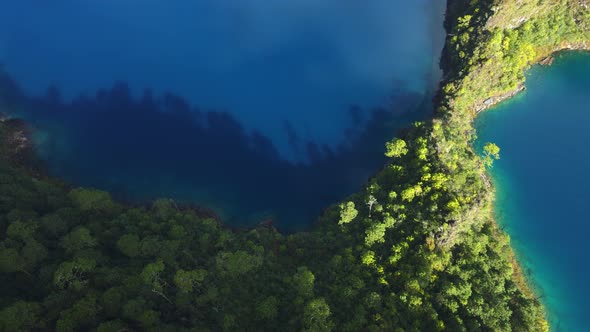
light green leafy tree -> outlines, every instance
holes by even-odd
[[[54,284],[61,289],[73,289],[78,291],[84,288],[88,280],[88,274],[94,270],[96,266],[96,261],[92,259],[82,258],[77,258],[77,259],[60,264],[54,274]]]
[[[326,331],[331,331],[333,327],[333,323],[331,322],[330,317],[331,313],[330,308],[325,299],[321,298],[316,298],[307,303],[304,310],[304,331],[322,332]]]
[[[193,291],[195,285],[201,285],[205,279],[208,271],[202,269],[198,269],[190,271],[186,271],[181,269],[176,272],[174,278],[174,282],[180,291],[187,293],[189,293]]]
[[[217,255],[216,260],[216,264],[221,273],[225,275],[232,276],[236,276],[244,274],[252,271],[256,269],[261,266],[263,262],[262,258],[258,255],[253,255],[243,250],[239,250],[235,252],[223,252]]]
[[[69,253],[72,254],[86,248],[90,248],[96,246],[97,242],[91,234],[89,229],[82,226],[77,228],[62,238],[60,245],[62,247]]]
[[[340,204],[340,219],[339,223],[340,225],[349,223],[357,217],[358,213],[358,212],[355,207],[355,203],[351,201],[348,201],[350,202]]]
[[[408,153],[407,143],[403,140],[398,138],[396,138],[391,141],[386,143],[386,150],[385,155],[388,157],[395,158],[400,157]]]
[[[269,320],[273,319],[277,316],[278,312],[278,305],[279,303],[276,297],[272,296],[269,296],[262,301],[257,304],[256,310],[258,317],[262,319]]]
[[[384,223],[373,223],[365,232],[365,243],[367,246],[371,246],[376,243],[381,243],[385,242],[385,234],[387,229],[387,225]]]
[[[169,302],[172,303],[172,302],[164,293],[164,287],[165,283],[161,276],[165,269],[165,265],[162,260],[158,260],[145,266],[141,273],[141,277],[145,284],[151,288],[152,292],[156,293]]]
[[[412,202],[416,196],[417,196],[421,195],[423,191],[422,187],[418,184],[408,187],[401,192],[401,196],[403,201],[405,201]]]
[[[313,297],[315,276],[307,267],[303,266],[298,268],[296,273],[293,277],[293,282],[296,289],[297,289],[298,295],[304,298],[310,298],[312,295]]]
[[[488,167],[492,167],[494,160],[500,159],[499,152],[500,154],[500,149],[496,144],[492,143],[486,143],[483,148],[484,154],[484,165]]]

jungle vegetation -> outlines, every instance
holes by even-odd
[[[450,0],[446,26],[449,34],[443,57],[445,78],[436,102],[436,116],[430,121],[418,123],[385,146],[384,153],[390,158],[388,164],[371,179],[364,190],[325,210],[312,230],[286,235],[263,225],[246,231],[230,230],[215,220],[165,198],[144,206],[127,206],[114,201],[108,193],[86,188],[72,188],[37,171],[23,155],[23,128],[13,121],[4,119],[0,124],[0,331],[119,331],[123,330],[184,331],[251,331],[268,330],[305,331],[548,331],[543,307],[521,275],[508,238],[493,221],[493,188],[486,172],[501,152],[492,142],[479,152],[471,147],[476,134],[471,123],[478,112],[517,90],[524,83],[524,69],[557,50],[569,48],[586,48],[590,35],[588,1]]]

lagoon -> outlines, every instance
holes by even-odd
[[[476,147],[480,149],[485,142],[494,142],[501,147],[501,159],[496,162],[491,171],[497,191],[496,206],[496,216],[500,224],[509,234],[520,262],[548,311],[552,331],[587,331],[589,311],[587,301],[590,296],[590,261],[587,244],[590,227],[590,215],[588,211],[590,180],[586,175],[590,165],[590,93],[590,55],[578,53],[560,54],[550,67],[536,66],[528,72],[525,92],[479,116],[476,124],[478,135]]]

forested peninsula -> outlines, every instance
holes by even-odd
[[[525,69],[562,49],[586,49],[590,44],[590,0],[449,0],[446,24],[448,36],[441,62],[445,75],[436,101],[434,119],[416,124],[384,147],[390,162],[370,180],[365,189],[341,203],[327,208],[310,231],[286,235],[265,224],[249,230],[231,230],[201,211],[164,198],[145,206],[129,206],[113,201],[108,193],[86,188],[72,188],[43,174],[35,161],[24,123],[6,118],[0,121],[0,295],[0,331],[263,331],[545,331],[549,329],[543,306],[528,286],[516,262],[508,237],[497,227],[493,219],[494,190],[485,171],[500,154],[495,144],[487,144],[482,153],[471,148],[476,134],[472,123],[477,113],[522,89]],[[0,90],[0,110],[7,114],[21,106],[10,87]]]

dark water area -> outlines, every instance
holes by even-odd
[[[590,231],[590,216],[587,209],[590,198],[590,180],[585,175],[590,167],[590,93],[590,55],[582,53],[569,53],[559,56],[551,67],[534,67],[527,75],[527,91],[512,100],[482,114],[477,121],[478,147],[489,141],[497,143],[501,149],[501,159],[495,163],[492,172],[497,189],[496,213],[499,222],[510,235],[514,246],[525,271],[531,279],[541,300],[547,307],[552,331],[588,331],[590,327],[588,320],[590,310],[587,303],[590,296],[590,261],[587,244]]]
[[[309,1],[271,2],[252,0],[237,2],[184,0],[166,4],[156,0],[124,2],[109,0],[88,4],[70,0],[47,2],[28,0],[9,4],[0,14],[0,61],[5,66],[1,80],[3,111],[22,117],[34,125],[37,150],[48,166],[50,173],[75,185],[90,186],[111,191],[115,196],[135,203],[167,196],[180,202],[209,206],[229,225],[244,226],[270,219],[283,230],[296,230],[312,223],[322,209],[356,191],[384,164],[384,143],[405,126],[430,114],[432,92],[439,78],[438,59],[444,37],[442,22],[445,3],[435,0],[398,3],[380,0],[369,5],[356,1]]]

